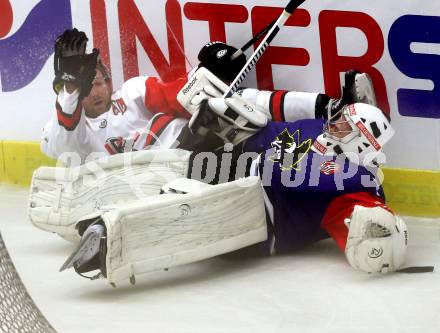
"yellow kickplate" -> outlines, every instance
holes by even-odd
[[[382,168],[385,176],[384,183],[384,188],[388,205],[401,215],[415,216],[436,217],[440,217],[440,171],[436,171],[409,169]]]
[[[1,141],[2,151],[2,160],[0,160],[3,166],[3,173],[0,173],[1,180],[10,183],[25,186],[29,186],[32,178],[33,171],[40,166],[55,166],[56,162],[43,154],[40,150],[39,143],[31,142],[5,141]]]
[[[3,141],[0,141],[0,182],[2,182],[6,181],[5,176],[5,168],[3,154]]]

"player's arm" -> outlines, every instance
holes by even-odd
[[[149,77],[145,82],[145,105],[147,109],[154,113],[161,112],[171,116],[185,118],[189,118],[190,114],[183,108],[176,98],[177,95],[183,86],[188,82],[186,75],[169,82],[165,82],[156,77]]]
[[[327,119],[329,115],[332,116],[338,112],[344,105],[360,102],[376,106],[376,99],[373,85],[369,76],[356,70],[350,70],[345,73],[345,84],[344,84],[341,98],[332,98],[324,93],[289,91],[262,91],[255,89],[243,89],[241,92],[242,97],[248,102],[254,104],[267,114],[272,121],[291,122],[302,119],[314,119],[322,118]]]
[[[93,145],[91,141],[95,138],[88,132],[90,131],[86,123],[82,106],[78,98],[79,94],[79,89],[74,90],[70,95],[64,86],[57,97],[56,104],[51,118],[44,127],[41,140],[41,148],[42,152],[51,157],[57,159],[64,153],[69,152],[74,152],[78,154],[82,162],[92,150]]]
[[[240,91],[242,98],[247,102],[255,105],[268,116],[269,119],[273,121],[286,122],[293,122],[302,119],[315,119],[317,115],[316,112],[316,105],[318,96],[322,94],[315,93],[290,91],[278,90],[280,91],[268,91],[249,88],[247,88]]]
[[[42,151],[50,157],[57,158],[64,152],[76,152],[83,157],[90,152],[90,136],[86,125],[83,108],[81,102],[84,97],[88,96],[92,87],[94,78],[96,74],[96,66],[99,53],[96,49],[90,54],[85,53],[87,38],[85,34],[75,29],[70,30],[66,30],[62,35],[58,37],[55,43],[54,69],[55,73],[55,78],[53,82],[53,87],[57,95],[54,112],[52,117],[46,125],[44,129],[41,144]]]
[[[123,83],[121,87],[121,91],[124,96],[132,101],[137,105],[137,109],[140,114],[137,116],[144,118],[150,119],[154,114],[163,113],[175,118],[189,118],[190,114],[177,102],[176,97],[181,88],[184,86],[187,81],[187,76],[180,77],[172,81],[166,82],[157,77],[142,76],[138,76],[130,79]]]

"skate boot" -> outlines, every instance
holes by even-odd
[[[375,106],[377,106],[377,103],[373,85],[371,79],[367,73],[362,73],[356,70],[350,70],[345,73],[345,83],[343,87],[341,99],[334,99],[324,94],[318,95],[316,103],[316,114],[317,118],[321,118],[330,119],[341,110],[343,106],[356,103],[363,103]]]
[[[98,219],[86,228],[82,235],[81,241],[76,249],[66,261],[60,269],[60,272],[73,267],[78,274],[89,279],[94,280],[101,277],[105,277],[106,270],[105,267],[106,243],[106,230],[100,219]],[[91,276],[87,276],[83,273],[99,270],[98,274]]]

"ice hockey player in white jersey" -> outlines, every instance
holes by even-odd
[[[100,60],[98,49],[94,49],[91,54],[86,54],[87,37],[84,32],[75,29],[66,31],[55,41],[55,78],[53,86],[57,96],[56,104],[52,117],[44,128],[41,143],[41,149],[47,155],[53,158],[59,158],[64,152],[74,153],[82,163],[93,153],[105,155],[149,148],[157,148],[162,143],[172,142],[176,135],[187,122],[183,119],[189,115],[175,100],[176,94],[187,81],[185,77],[166,83],[155,77],[140,76],[132,78],[125,82],[119,90],[113,91],[109,69]],[[159,135],[166,140],[157,141]],[[97,158],[96,154],[89,157]]]

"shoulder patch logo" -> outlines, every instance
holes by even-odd
[[[301,131],[297,130],[291,135],[286,127],[280,134],[279,134],[271,144],[271,147],[276,149],[274,155],[270,156],[269,160],[280,163],[280,170],[289,170],[291,169],[300,170],[300,166],[299,163],[309,151],[311,147],[312,140],[308,139],[304,141],[301,141],[300,132]],[[287,163],[284,162],[287,157]]]
[[[127,108],[127,107],[123,99],[121,98],[119,98],[119,99],[111,101],[112,105],[112,110],[114,114],[114,115],[118,115],[119,113],[122,115],[126,112]]]

